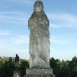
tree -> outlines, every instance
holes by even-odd
[[[26,75],[26,69],[30,68],[29,67],[29,65],[28,61],[22,60],[20,66],[21,72],[21,76]]]
[[[71,62],[70,60],[69,67],[69,76],[72,77],[77,77],[77,57],[73,57],[72,60]]]
[[[56,59],[56,60],[53,58],[51,58],[50,61],[50,65],[53,70],[54,73],[56,77],[60,77],[60,71],[59,64],[60,60]]]

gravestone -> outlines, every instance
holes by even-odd
[[[49,25],[49,21],[47,17],[47,16],[44,11],[44,7],[42,1],[37,0],[34,4],[34,11],[30,18],[28,22],[28,26],[30,31],[30,43],[29,47],[30,59],[30,68],[26,70],[26,77],[55,77],[53,73],[53,71],[51,67],[50,66],[50,40]]]
[[[19,62],[19,56],[16,54],[14,66],[13,77],[21,77],[20,67]]]

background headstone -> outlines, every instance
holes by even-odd
[[[21,77],[20,67],[19,62],[19,56],[16,54],[15,60],[14,67],[13,77]]]

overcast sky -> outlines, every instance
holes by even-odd
[[[0,56],[3,56],[14,57],[16,53],[17,54],[21,57],[19,58],[29,59],[29,33],[28,24],[28,20],[33,12],[33,8],[34,2],[37,0],[0,0]],[[46,13],[49,19],[50,23],[50,39],[51,43],[50,48],[50,57],[53,57],[57,59],[71,60],[73,58],[71,57],[77,56],[77,0],[41,0],[43,1],[45,13]]]

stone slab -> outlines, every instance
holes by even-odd
[[[55,77],[55,75],[37,75],[39,76],[35,75],[26,75],[23,77]]]
[[[21,77],[20,72],[21,71],[14,71],[13,73],[13,77]]]
[[[27,69],[26,71],[26,75],[23,77],[55,77],[54,73],[53,75],[53,70],[50,68],[46,69]]]
[[[36,76],[43,75],[48,75],[46,76],[50,75],[53,75],[53,70],[51,69],[27,69],[26,72],[27,75],[38,75]]]

